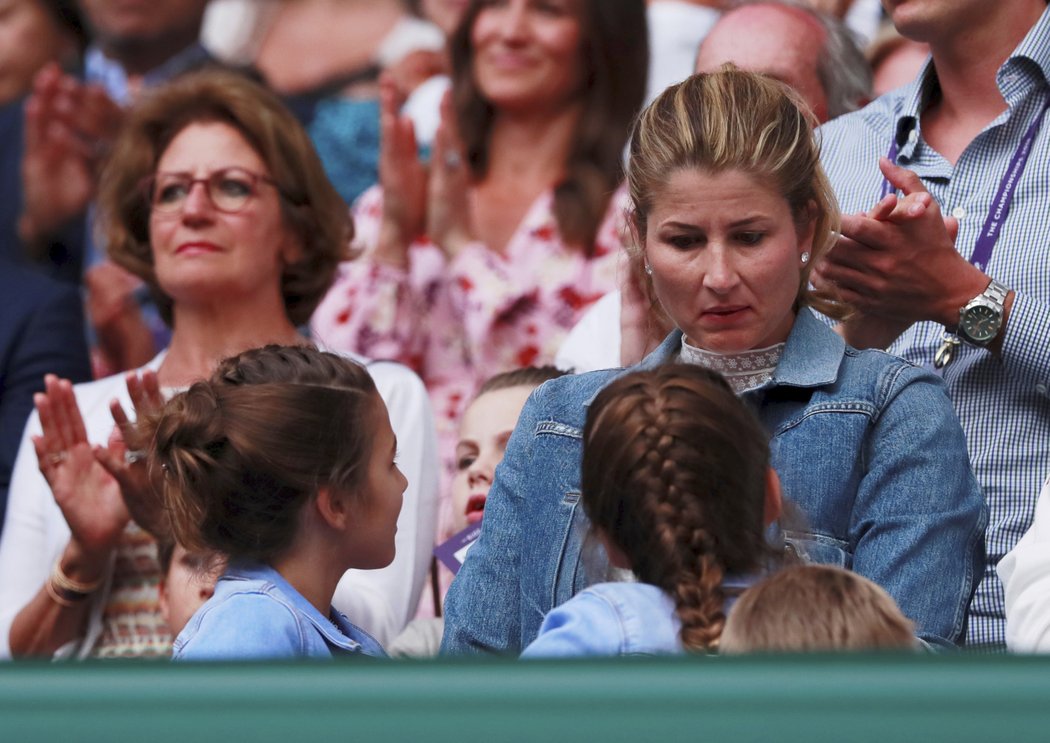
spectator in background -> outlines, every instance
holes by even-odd
[[[87,42],[87,33],[74,0],[0,0],[0,106],[14,101],[29,93],[34,75],[48,62],[56,62],[64,69],[71,71],[76,68]]]
[[[503,457],[509,437],[514,429],[527,398],[539,385],[566,374],[551,366],[527,367],[496,375],[485,382],[463,415],[456,445],[456,472],[451,485],[451,500],[453,511],[448,532],[438,536],[441,541],[482,520],[484,508],[496,469]],[[438,654],[443,628],[442,603],[453,574],[435,558],[429,591],[425,589],[423,602],[429,597],[434,604],[433,616],[425,616],[423,604],[419,615],[387,649],[392,656],[432,657]]]
[[[17,207],[17,237],[14,223],[0,224],[0,241],[6,235],[21,242],[21,249],[62,279],[79,284],[86,270],[89,293],[89,314],[102,307],[100,315],[88,314],[97,335],[94,361],[99,376],[139,366],[149,360],[169,337],[141,282],[101,259],[104,246],[96,246],[92,238],[91,205],[97,191],[97,176],[123,119],[122,106],[130,105],[141,90],[212,63],[212,59],[197,41],[206,0],[159,0],[127,3],[120,0],[85,0],[80,3],[94,39],[86,54],[83,78],[62,73],[56,65],[45,68],[35,79],[33,93],[26,105],[24,141],[8,145],[18,151],[9,157],[21,163],[21,181],[12,197]],[[148,304],[145,320],[140,315],[139,304]]]
[[[728,12],[713,26],[695,58],[695,72],[712,72],[728,61],[742,69],[768,74],[792,86],[802,96],[820,122],[857,109],[870,98],[871,70],[850,31],[836,18],[787,2],[754,2]],[[659,308],[650,305],[642,288],[646,282],[639,265],[631,264],[624,273],[621,289],[605,295],[574,327],[558,352],[555,363],[562,368],[579,372],[634,364],[655,347],[671,328]]]
[[[132,398],[138,415],[162,405],[161,388],[180,388],[211,375],[220,358],[268,343],[307,344],[297,330],[325,293],[345,252],[350,226],[345,205],[327,180],[304,130],[273,95],[238,74],[212,71],[184,77],[146,96],[132,109],[101,180],[100,217],[113,258],[149,283],[173,328],[171,346],[147,365],[142,378],[115,376],[77,387],[51,377],[23,439],[13,475],[7,522],[0,544],[0,657],[62,654],[80,656],[166,655],[171,643],[157,604],[158,571],[152,538],[130,522],[126,501],[136,502],[144,494],[126,485],[145,468],[132,426],[123,426],[114,438],[111,410],[118,421]],[[412,473],[413,485],[407,492],[397,557],[379,586],[353,581],[346,593],[353,614],[378,636],[393,636],[415,612],[433,544],[435,462],[429,404],[420,381],[406,369],[392,364],[369,364],[369,370],[389,407],[402,448],[401,466]]]
[[[822,159],[844,213],[841,239],[814,273],[815,284],[842,297],[858,310],[840,329],[851,346],[885,348],[916,365],[938,369],[967,437],[970,460],[990,507],[985,572],[969,610],[967,645],[999,649],[1005,646],[1004,592],[994,567],[1031,526],[1036,496],[1050,471],[1050,258],[1047,170],[1050,166],[1050,120],[1046,118],[1050,72],[1050,10],[1045,0],[1018,0],[1001,6],[980,0],[929,1],[886,0],[886,8],[901,35],[930,45],[931,57],[913,83],[880,97],[865,109],[822,126]],[[920,209],[912,220],[881,217],[903,197]]]
[[[178,635],[195,612],[213,595],[216,581],[225,568],[225,561],[220,555],[204,552],[191,552],[167,537],[157,542],[157,558],[161,577],[158,583],[158,605],[173,638]]]
[[[455,475],[452,485],[453,531],[458,531],[482,520],[488,493],[494,480],[495,470],[502,459],[509,439],[529,395],[544,382],[563,376],[565,372],[550,366],[538,367],[527,367],[499,374],[485,381],[463,415],[455,455]]]
[[[646,102],[650,101],[666,88],[683,80],[693,72],[697,48],[719,18],[721,11],[730,5],[731,0],[647,0],[647,20],[650,56],[646,98]]]
[[[30,262],[17,237],[16,227],[21,208],[21,164],[24,134],[24,96],[31,90],[33,77],[47,63],[56,62],[63,68],[72,72],[78,68],[87,39],[87,33],[74,0],[0,0],[0,259],[16,263]]]
[[[818,122],[822,123],[860,108],[870,100],[872,80],[871,70],[849,29],[836,17],[788,2],[754,2],[738,7],[722,16],[701,44],[695,62],[695,72],[712,72],[728,61],[742,69],[767,74],[788,84],[798,92],[810,107]]]
[[[38,74],[26,110],[25,150],[22,159],[22,185],[18,194],[21,210],[17,231],[25,249],[51,262],[65,279],[79,283],[82,271],[94,262],[93,256],[85,255],[84,239],[87,235],[84,220],[96,190],[98,169],[103,155],[109,151],[121,120],[120,106],[129,104],[141,88],[156,84],[211,61],[197,40],[206,0],[157,0],[147,3],[128,3],[117,0],[83,0],[81,6],[92,34],[92,45],[87,49],[83,81],[62,71],[55,65]]]
[[[453,90],[443,105],[443,116],[427,175],[419,159],[411,123],[398,115],[401,100],[391,86],[384,88],[381,186],[362,197],[355,212],[362,257],[341,267],[339,279],[312,319],[314,333],[325,345],[401,361],[420,371],[433,398],[448,476],[459,417],[482,380],[496,373],[551,360],[561,340],[589,304],[616,285],[623,222],[622,159],[628,128],[642,100],[647,61],[643,0],[554,0],[543,4],[522,0],[494,4],[473,1],[451,42]]]
[[[83,331],[83,312],[80,294],[73,288],[0,258],[0,411],[0,535],[3,531],[9,484],[23,429],[32,410],[34,393],[44,391],[44,375],[50,373],[79,382],[90,380],[90,368]]]
[[[887,591],[861,575],[835,566],[819,565],[800,565],[787,567],[745,591],[730,612],[722,634],[720,652],[734,654],[744,653],[915,650],[917,646],[913,623],[905,617]]]
[[[1007,648],[1014,652],[1050,653],[1050,479],[1043,486],[1038,498],[1032,525],[1011,551],[1006,554],[995,568],[1004,585]]]

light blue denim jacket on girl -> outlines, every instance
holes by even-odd
[[[262,563],[244,561],[232,563],[217,583],[214,594],[192,617],[174,642],[173,661],[217,660],[257,660],[287,658],[330,658],[343,655],[361,655],[385,657],[385,652],[377,641],[333,608],[330,612],[331,619],[324,616],[274,569]]]
[[[672,597],[655,585],[638,582],[610,582],[592,585],[549,613],[545,618],[536,638],[522,653],[521,658],[558,658],[608,656],[681,654],[685,652],[680,636],[681,626]],[[728,593],[723,607],[727,614],[739,594],[761,577],[756,575],[745,579],[729,576],[721,583]]]
[[[987,514],[984,498],[970,467],[963,432],[939,377],[884,352],[855,350],[805,308],[794,324],[772,381],[743,395],[771,435],[771,461],[780,476],[784,497],[796,503],[808,523],[806,529],[785,532],[786,539],[804,559],[851,568],[885,588],[917,626],[919,637],[933,645],[949,645],[963,638],[969,601],[984,568],[983,535]],[[474,544],[447,597],[443,654],[520,653],[535,637],[546,614],[592,584],[605,580],[604,556],[583,548],[589,526],[579,503],[581,438],[588,405],[605,385],[625,371],[612,370],[559,378],[543,385],[532,394],[513,433],[488,498],[480,539]],[[674,359],[682,341],[676,330],[639,367],[650,368]]]

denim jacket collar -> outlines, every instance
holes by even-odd
[[[766,386],[779,385],[810,388],[834,383],[837,379],[846,345],[843,339],[807,308],[801,308],[787,339],[782,358],[777,366],[772,379]],[[682,331],[676,329],[651,353],[638,365],[635,369],[651,369],[675,359],[681,344]]]
[[[331,621],[325,617],[273,568],[267,564],[251,561],[237,561],[230,564],[221,579],[263,581],[272,584],[281,595],[298,613],[311,622],[330,644],[350,652],[357,652],[361,650],[361,645],[349,636],[360,631],[333,608]]]

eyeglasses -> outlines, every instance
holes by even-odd
[[[163,214],[176,214],[182,211],[194,185],[198,183],[204,184],[206,193],[212,205],[218,210],[225,213],[236,213],[244,209],[251,199],[257,195],[260,183],[267,183],[280,191],[275,181],[268,177],[239,167],[231,167],[218,170],[203,178],[193,178],[189,173],[172,173],[160,172],[143,181],[143,190],[153,210]]]

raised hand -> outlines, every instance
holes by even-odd
[[[85,554],[97,557],[107,555],[115,546],[129,519],[129,513],[122,500],[118,483],[97,461],[95,448],[89,444],[84,425],[70,382],[49,374],[45,379],[45,392],[35,395],[34,402],[40,418],[42,434],[32,438],[41,471],[47,481],[71,531],[71,538]]]
[[[452,259],[469,243],[474,240],[468,200],[470,182],[469,169],[464,159],[464,151],[451,101],[451,92],[446,91],[441,104],[441,122],[437,130],[431,157],[430,172],[427,194],[426,229],[428,237]]]
[[[385,76],[380,78],[381,135],[379,166],[379,177],[383,192],[383,212],[378,245],[375,256],[378,260],[400,266],[407,265],[409,245],[423,232],[425,221],[427,178],[425,169],[419,159],[413,123],[399,114],[405,99],[391,78]]]
[[[157,482],[160,473],[148,472],[145,454],[148,443],[138,427],[129,418],[118,400],[114,399],[109,405],[116,427],[107,447],[98,449],[95,454],[99,462],[118,483],[123,500],[132,519],[144,530],[159,538],[167,536],[168,522],[164,516],[162,500]],[[135,371],[126,375],[126,382],[135,413],[135,420],[139,421],[161,410],[165,403],[155,371],[147,370],[140,375]]]
[[[49,64],[36,76],[32,93],[25,107],[25,148],[22,165],[24,206],[19,225],[20,238],[30,245],[38,243],[57,233],[66,224],[84,213],[95,192],[98,166],[110,147],[124,115],[121,110],[98,86],[88,86],[61,72],[56,64]]]
[[[842,216],[842,237],[813,273],[813,283],[819,289],[835,288],[842,299],[860,312],[845,324],[845,336],[853,344],[883,346],[916,321],[931,320],[952,327],[958,322],[958,309],[985,288],[989,279],[959,254],[953,246],[958,227],[956,220],[943,218],[939,208],[916,175],[883,158],[879,166],[890,183],[903,192],[903,198],[888,195],[866,214]]]

